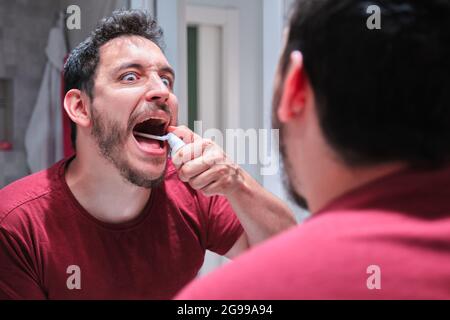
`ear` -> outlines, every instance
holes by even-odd
[[[291,54],[288,68],[282,88],[280,103],[278,107],[277,114],[280,122],[287,122],[299,116],[302,112],[305,106],[306,86],[306,81],[303,64],[303,57],[300,51],[293,51]]]
[[[80,126],[84,127],[88,127],[91,122],[90,115],[87,104],[87,98],[80,90],[76,89],[70,89],[66,94],[64,98],[64,108],[70,119],[75,123]]]

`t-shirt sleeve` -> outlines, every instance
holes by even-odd
[[[204,212],[206,216],[206,223],[207,227],[206,236],[206,249],[214,252],[220,255],[226,254],[232,247],[244,231],[234,211],[226,198],[222,196],[214,196],[210,197],[202,196],[200,201],[203,203]]]
[[[14,237],[6,230],[4,228],[0,228],[0,300],[11,299],[31,299],[35,300],[42,299],[46,299],[46,295],[41,288],[36,279],[31,262],[31,258],[21,241]]]

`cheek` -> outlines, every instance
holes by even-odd
[[[98,107],[99,111],[101,109],[103,113],[108,114],[109,117],[117,121],[123,121],[128,119],[135,105],[139,102],[140,92],[136,90],[125,90],[115,91],[111,90],[95,98],[95,103]]]
[[[282,137],[285,150],[285,151],[287,155],[290,159],[298,159],[300,150],[301,149],[298,143],[297,134],[296,136],[295,128],[292,127],[292,124],[284,124],[283,127],[283,135]]]
[[[170,125],[176,126],[178,122],[178,101],[175,95],[171,94],[170,100],[168,104],[171,114],[171,121]]]

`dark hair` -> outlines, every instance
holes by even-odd
[[[143,37],[150,40],[163,50],[162,30],[154,19],[150,15],[143,11],[137,10],[117,10],[112,13],[112,16],[102,19],[90,36],[76,47],[70,54],[64,66],[64,79],[65,93],[72,89],[78,89],[84,91],[92,101],[94,97],[93,91],[95,74],[99,59],[99,48],[112,39],[125,35],[135,35]],[[76,125],[72,121],[71,126],[71,138],[73,147],[75,150],[76,132]]]
[[[391,161],[405,161],[414,166],[439,166],[448,162],[450,153],[450,0],[376,0],[372,1],[350,0],[299,0],[291,17],[286,48],[281,59],[281,75],[285,76],[290,54],[293,50],[300,50],[303,55],[305,71],[315,94],[319,123],[327,141],[346,164],[353,165],[367,165]],[[366,12],[369,5],[378,5],[381,13],[381,29],[369,29],[365,23],[371,14]]]

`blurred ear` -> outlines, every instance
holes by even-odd
[[[301,115],[305,107],[306,85],[307,82],[304,74],[303,57],[300,51],[293,51],[290,56],[290,59],[288,69],[281,92],[281,97],[277,112],[278,117],[280,122],[283,123],[293,120]]]
[[[64,98],[64,108],[70,119],[75,123],[80,126],[85,127],[89,126],[91,122],[90,115],[87,106],[87,98],[80,90],[76,89],[70,89],[66,94]]]

